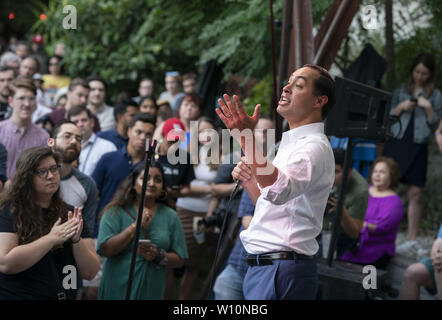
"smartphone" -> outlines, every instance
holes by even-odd
[[[151,240],[145,239],[141,239],[137,242],[141,245],[148,245],[152,243]]]
[[[418,103],[416,102],[418,101],[416,97],[411,97],[409,100],[414,103]]]
[[[179,190],[182,188],[180,186],[174,185],[170,188],[173,190]]]

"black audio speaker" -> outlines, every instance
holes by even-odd
[[[376,140],[385,140],[389,129],[389,117],[391,101],[391,93],[345,78],[335,77],[336,89],[336,103],[328,115],[325,122],[325,132],[327,136],[346,137],[354,137],[371,139]]]

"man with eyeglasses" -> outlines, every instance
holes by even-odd
[[[65,121],[55,127],[53,131],[52,136],[47,143],[49,147],[60,155],[60,194],[64,202],[74,207],[82,208],[82,213],[85,226],[92,235],[96,221],[96,210],[98,202],[97,188],[92,178],[76,169],[73,164],[78,160],[81,151],[82,135],[80,128],[73,122]],[[90,250],[95,251],[95,243],[91,237],[88,243]]]
[[[5,146],[8,153],[7,166],[7,178],[10,180],[14,175],[16,167],[16,162],[22,151],[31,147],[41,146],[45,146],[49,137],[48,133],[44,130],[33,124],[31,120],[36,107],[36,88],[31,79],[19,77],[10,84],[9,88],[10,94],[8,101],[13,110],[11,118],[0,122],[0,142]]]

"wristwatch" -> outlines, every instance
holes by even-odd
[[[166,251],[164,249],[160,248],[156,257],[152,261],[155,265],[159,266],[163,266],[164,267],[167,265],[168,259]]]

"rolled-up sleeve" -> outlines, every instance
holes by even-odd
[[[276,181],[272,185],[262,188],[258,185],[260,189],[262,198],[277,205],[283,204],[292,199],[304,193],[308,188],[312,180],[313,164],[311,158],[307,152],[299,152],[294,154],[291,161],[284,167],[280,167],[276,166],[278,170],[278,176]]]

